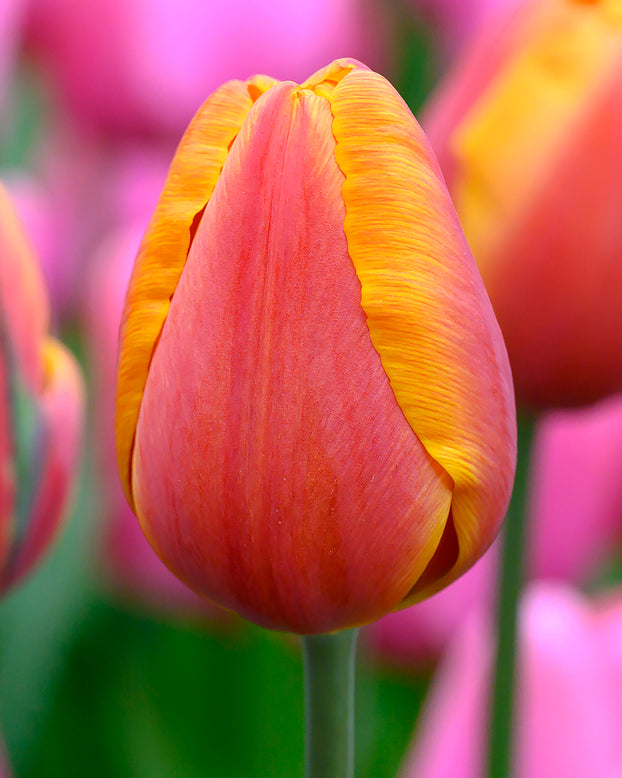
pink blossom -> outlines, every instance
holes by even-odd
[[[162,186],[172,151],[166,143],[143,145],[128,143],[109,145],[93,142],[62,121],[56,120],[40,145],[36,148],[34,164],[30,171],[12,171],[5,182],[37,251],[50,294],[53,320],[64,324],[75,315],[84,295],[83,283],[96,246],[120,224],[140,220],[146,223]]]
[[[91,125],[109,131],[149,133],[168,132],[178,135],[208,94],[226,80],[265,71],[275,77],[300,79],[337,56],[356,56],[378,66],[378,42],[382,37],[377,20],[370,20],[366,13],[368,5],[360,0],[304,0],[294,3],[284,0],[230,0],[224,4],[191,0],[181,3],[176,0],[33,0],[29,26],[29,43],[75,113]]]
[[[562,775],[566,778],[613,778],[622,774],[622,620],[622,592],[611,599],[593,603],[573,590],[557,585],[540,583],[532,585],[524,597],[520,613],[519,676],[516,741],[515,778],[546,778]],[[472,613],[456,636],[440,668],[421,716],[413,747],[401,773],[402,778],[479,778],[484,772],[487,707],[493,655],[493,641],[489,622],[481,611]]]
[[[533,464],[534,475],[531,499],[531,568],[534,575],[545,577],[585,582],[601,565],[609,560],[622,539],[622,396],[615,396],[589,408],[553,412],[545,416],[540,426]]]

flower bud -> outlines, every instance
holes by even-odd
[[[508,347],[519,402],[538,407],[585,404],[622,389],[622,311],[619,290],[622,285],[622,221],[618,210],[622,195],[622,4],[619,0],[544,0],[523,5],[496,27],[491,27],[440,89],[424,122],[444,173],[462,225],[494,307]]]
[[[61,344],[47,335],[49,313],[47,299],[40,272],[5,191],[0,186],[0,398],[0,455],[2,466],[0,481],[0,593],[4,591],[29,569],[47,547],[63,515],[74,473],[79,445],[83,405],[83,388],[81,376],[74,358]]]
[[[465,571],[494,539],[508,502],[515,462],[516,432],[511,375],[501,335],[429,145],[405,103],[386,80],[353,60],[338,60],[299,86],[261,76],[226,84],[205,101],[181,141],[161,197],[134,266],[121,325],[116,420],[118,461],[125,491],[153,548],[174,573],[198,592],[264,626],[303,633],[324,632],[368,622],[401,605],[431,594]]]

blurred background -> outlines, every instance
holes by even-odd
[[[0,0],[0,175],[38,255],[50,295],[52,331],[78,356],[87,380],[87,412],[77,482],[64,527],[37,570],[9,590],[0,603],[0,735],[6,756],[5,774],[26,778],[84,775],[113,777],[206,776],[290,778],[303,772],[303,682],[299,640],[257,628],[198,599],[171,576],[151,551],[125,501],[116,472],[113,427],[117,330],[129,272],[179,138],[199,105],[223,81],[259,73],[300,81],[336,57],[355,57],[389,78],[427,130],[462,216],[460,180],[453,189],[457,162],[448,158],[465,136],[452,133],[476,99],[510,67],[503,58],[544,38],[537,25],[571,8],[571,16],[553,24],[553,40],[585,34],[587,53],[607,50],[607,62],[594,64],[588,86],[548,92],[533,110],[518,92],[514,104],[573,136],[530,125],[517,140],[502,121],[496,135],[517,143],[499,154],[511,171],[505,178],[482,172],[480,181],[494,180],[494,229],[507,217],[509,235],[521,225],[508,192],[555,214],[555,237],[529,226],[556,262],[549,275],[570,264],[557,237],[582,209],[581,204],[559,205],[546,185],[543,159],[557,145],[569,151],[559,163],[590,202],[618,202],[604,224],[591,215],[585,233],[597,232],[603,256],[622,266],[619,185],[622,166],[622,15],[619,2],[484,0],[227,0]],[[615,380],[562,397],[559,375],[542,394],[526,370],[524,401],[540,413],[529,491],[528,584],[521,612],[519,728],[521,777],[622,775],[622,599],[617,590],[622,578],[622,401]],[[493,643],[491,623],[498,552],[496,544],[460,582],[423,604],[392,615],[361,633],[357,682],[357,777],[406,776],[476,778],[482,774],[483,719]],[[622,307],[618,270],[604,272],[615,298],[603,304],[614,318]],[[572,166],[597,147],[603,152],[585,165],[591,176]],[[542,57],[559,75],[566,60],[558,53]],[[480,222],[467,235],[478,263]],[[524,186],[514,174],[521,168],[535,171]],[[622,352],[608,350],[607,360],[622,363]],[[595,715],[607,722],[596,730],[588,722]],[[591,267],[601,259],[588,245]]]

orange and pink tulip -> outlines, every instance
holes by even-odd
[[[263,626],[301,633],[320,633],[365,623],[438,590],[470,567],[494,539],[509,500],[515,464],[516,432],[512,378],[502,337],[429,144],[403,100],[385,79],[354,60],[338,60],[299,85],[262,76],[227,83],[204,102],[181,140],[156,211],[144,237],[131,278],[121,326],[116,421],[118,462],[125,492],[153,548],[172,571],[195,591]]]
[[[0,593],[4,591],[25,574],[39,558],[56,532],[65,510],[73,481],[82,426],[83,388],[81,374],[73,357],[62,345],[47,334],[49,313],[47,298],[39,268],[6,192],[0,187],[0,397],[0,455],[2,466],[0,481]]]
[[[622,285],[622,222],[619,205],[622,200],[622,1],[616,0],[544,0],[522,4],[498,25],[487,29],[466,58],[440,88],[424,121],[506,340],[519,401],[536,407],[580,405],[622,390],[622,312],[619,290]]]

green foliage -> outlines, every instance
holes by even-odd
[[[12,763],[20,778],[87,774],[96,778],[157,778],[165,776],[243,778],[253,775],[282,778],[303,774],[303,682],[299,640],[240,623],[220,629],[216,626],[178,625],[162,622],[114,606],[101,595],[75,598],[72,607],[60,595],[64,587],[57,581],[56,617],[41,615],[46,603],[37,603],[32,596],[21,598],[21,616],[1,614],[4,635],[9,622],[19,637],[6,636],[21,647],[2,658],[1,693],[3,726]],[[357,683],[357,776],[379,778],[394,775],[406,748],[425,689],[425,682],[392,675],[373,666],[363,658],[359,663]]]
[[[299,639],[263,630],[238,620],[222,625],[162,621],[113,601],[99,584],[93,554],[98,545],[98,517],[88,506],[98,504],[88,469],[84,470],[73,516],[60,541],[41,568],[0,603],[0,727],[14,772],[20,778],[90,775],[94,778],[205,778],[246,778],[257,775],[267,778],[288,778],[303,774],[303,678]],[[357,778],[382,778],[394,776],[412,734],[414,723],[426,689],[427,680],[407,677],[372,664],[361,638],[356,686]]]

